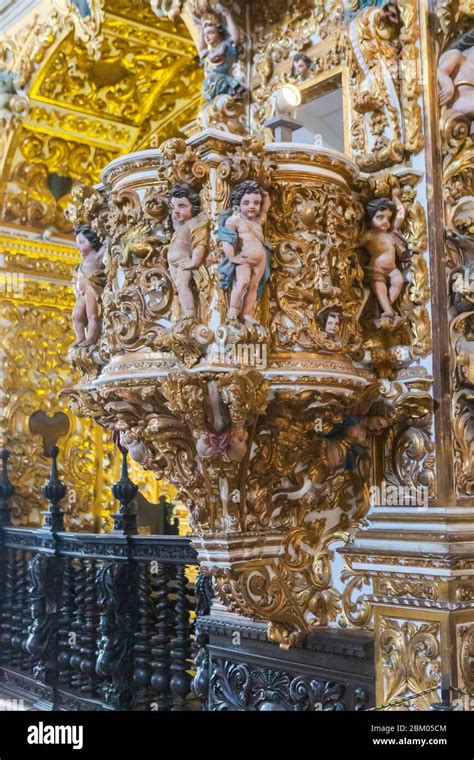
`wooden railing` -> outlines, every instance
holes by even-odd
[[[44,491],[50,502],[44,529],[17,528],[10,525],[8,501],[13,492],[6,473],[7,456],[5,452],[2,456],[4,473],[0,485],[0,543],[1,565],[0,608],[0,689],[16,698],[24,698],[34,709],[167,711],[200,709],[200,702],[193,696],[191,686],[194,673],[193,653],[199,649],[194,636],[196,606],[203,615],[208,612],[209,589],[207,579],[198,577],[196,554],[188,538],[174,535],[137,535],[133,509],[133,490],[128,486],[128,502],[123,485],[128,476],[125,463],[116,496],[121,502],[120,512],[115,516],[116,530],[106,534],[73,533],[62,530],[60,502],[66,492],[58,486],[57,473],[53,465],[51,478]]]

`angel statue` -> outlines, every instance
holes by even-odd
[[[226,27],[220,22],[219,15],[214,12],[206,13],[195,19],[200,29],[199,38],[197,44],[198,50],[205,74],[203,85],[203,96],[206,101],[210,101],[219,95],[228,94],[236,98],[241,98],[245,92],[245,88],[242,84],[232,73],[234,63],[238,60],[243,39],[243,33],[233,18],[231,11],[227,8],[221,8],[221,14],[226,22]]]

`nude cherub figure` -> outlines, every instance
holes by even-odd
[[[403,285],[403,276],[397,265],[397,256],[406,252],[407,246],[405,241],[398,231],[405,218],[405,209],[400,200],[401,189],[394,189],[392,193],[393,200],[386,198],[380,198],[367,203],[366,214],[370,227],[361,238],[361,245],[365,247],[370,255],[370,264],[369,269],[374,292],[382,310],[382,316],[398,321],[400,319],[393,309],[393,305],[400,293]]]
[[[472,121],[474,117],[474,29],[466,32],[445,51],[440,57],[438,67],[439,101],[441,106],[446,106],[465,115]]]
[[[206,430],[195,430],[194,435],[196,442],[196,450],[200,457],[207,458],[216,455],[226,455],[230,461],[238,462],[243,459],[247,451],[247,443],[249,435],[243,420],[234,422],[231,420],[226,406],[222,403],[216,381],[209,381],[208,386],[208,392],[209,406],[206,417]]]
[[[196,318],[196,309],[192,287],[193,270],[197,269],[203,261],[206,252],[208,241],[208,221],[202,213],[199,194],[188,186],[183,184],[178,184],[171,190],[170,197],[171,216],[174,232],[168,248],[168,263],[171,278],[176,288],[183,318],[188,319]]]
[[[270,274],[269,247],[264,241],[263,227],[266,221],[270,205],[269,195],[255,181],[245,181],[235,187],[231,196],[233,209],[224,212],[219,219],[219,233],[225,257],[219,265],[220,285],[225,290],[231,288],[229,307],[227,314],[228,320],[236,320],[240,318],[251,326],[259,323],[252,316],[254,308],[263,291],[263,287]]]
[[[75,230],[76,245],[83,259],[74,271],[73,284],[76,300],[72,315],[73,324],[76,335],[76,339],[73,345],[83,347],[95,345],[100,337],[101,329],[101,314],[100,297],[104,289],[106,277],[105,273],[104,260],[105,247],[89,225],[81,224]]]

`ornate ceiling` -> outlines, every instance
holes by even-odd
[[[73,182],[97,182],[103,166],[118,155],[147,147],[178,132],[179,128],[194,118],[200,99],[201,74],[195,47],[184,24],[155,16],[148,0],[106,0],[102,3],[91,1],[91,15],[84,20],[70,0],[46,0],[24,17],[0,42],[0,73],[13,69],[16,77],[12,84],[3,86],[12,97],[11,113],[1,111],[0,119],[7,128],[1,139],[1,169],[2,221],[8,227],[17,225],[35,230],[49,228],[67,235],[70,227],[62,215]]]

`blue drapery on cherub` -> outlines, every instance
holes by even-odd
[[[356,2],[349,2],[344,4],[344,14],[346,19],[351,20],[356,16],[358,12],[368,7],[383,8],[390,0],[359,0]]]
[[[218,231],[219,239],[232,245],[237,254],[238,237],[238,233],[225,227],[226,220],[233,214],[233,209],[228,209],[219,216],[218,221]],[[236,267],[239,264],[235,264],[225,256],[221,261],[218,267],[218,271],[220,276],[220,287],[225,291],[231,288],[235,279]],[[260,299],[263,293],[264,287],[270,276],[271,272],[271,254],[272,250],[270,244],[264,243],[264,247],[266,251],[266,264],[263,276],[258,286],[257,293],[257,298]]]
[[[237,45],[231,40],[226,39],[220,43],[217,49],[213,49],[204,52],[201,58],[206,76],[202,86],[203,97],[208,101],[219,95],[226,94],[233,95],[244,89],[240,81],[235,77],[231,73],[233,65],[238,58],[239,51]],[[217,53],[219,47],[222,54],[222,59],[220,63],[212,63],[210,56]]]
[[[346,432],[347,429],[360,423],[363,417],[359,416],[347,416],[339,423],[335,424],[331,431],[322,437],[328,440],[341,440]],[[352,443],[347,445],[343,467],[347,471],[351,471],[355,469],[357,464],[358,458],[365,452],[366,448],[360,444]]]

